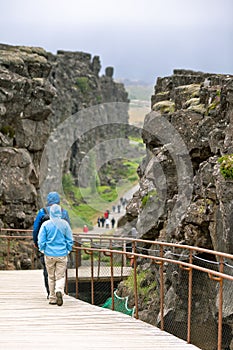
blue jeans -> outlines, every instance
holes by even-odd
[[[43,267],[44,283],[48,294],[48,296],[50,292],[49,289],[48,278],[48,274],[45,263],[44,254],[41,254],[40,259],[41,263]]]

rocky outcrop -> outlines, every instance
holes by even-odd
[[[89,53],[59,51],[54,55],[40,48],[33,47],[13,46],[0,44],[0,180],[0,227],[25,228],[31,228],[37,210],[41,203],[39,194],[41,173],[41,158],[46,144],[52,132],[60,125],[71,116],[75,116],[79,124],[80,112],[107,102],[122,102],[123,106],[128,104],[127,94],[122,84],[116,83],[113,79],[113,67],[106,67],[106,74],[100,78],[99,74],[101,66],[99,56],[92,57]],[[90,149],[91,145],[86,142],[82,145],[83,140],[97,141],[106,134],[106,129],[89,131],[89,135],[80,132],[66,156],[64,163],[60,166],[63,172],[69,170],[76,176],[79,163],[85,149]],[[122,108],[119,119],[123,124],[128,122],[128,113],[127,108]],[[60,133],[59,145],[66,144],[69,133],[64,130]],[[108,125],[112,115],[106,112],[103,122]],[[54,146],[56,157],[59,150],[56,145],[58,140],[54,140]],[[93,123],[89,121],[91,129]],[[89,114],[94,117],[95,113]]]
[[[132,226],[136,226],[139,237],[144,239],[161,240],[218,250],[233,254],[233,177],[231,171],[233,164],[230,156],[233,152],[233,76],[209,74],[182,70],[174,70],[174,75],[163,78],[158,78],[154,94],[151,100],[151,112],[145,118],[142,135],[147,148],[147,155],[137,171],[140,177],[140,187],[127,208],[127,212],[123,222],[128,221],[128,232],[124,231],[127,236]],[[195,305],[192,317],[194,337],[193,342],[203,349],[208,350],[216,347],[217,302],[218,294],[215,283],[206,280],[201,274],[195,274],[193,305]],[[187,282],[184,277],[184,272],[178,269],[172,270],[166,269],[165,325],[168,331],[176,332],[186,324],[186,310],[187,304],[181,288],[187,289]],[[224,291],[225,295],[223,335],[223,339],[229,345],[231,341],[231,321],[233,310],[227,306],[227,301],[231,299],[230,288],[226,287]],[[154,316],[160,312],[151,304],[146,304],[142,315],[143,319],[154,324],[160,321]],[[155,314],[151,320],[144,310],[154,310]],[[205,256],[206,261],[212,258]],[[196,260],[196,264],[200,264],[200,260]]]

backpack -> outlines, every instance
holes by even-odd
[[[50,219],[49,213],[46,207],[43,208],[44,212],[44,215],[41,217],[37,233],[37,238],[38,236],[38,235],[41,225],[46,221]],[[41,258],[43,255],[38,249],[37,254],[38,258]],[[36,244],[37,249],[38,248],[38,244]]]
[[[41,217],[37,233],[37,238],[38,236],[38,235],[41,225],[46,221],[50,219],[49,213],[46,207],[43,208],[44,212],[44,215]],[[42,252],[41,254],[39,251],[38,249],[38,253],[41,257]],[[38,246],[36,243],[36,247],[38,248]],[[63,208],[61,209],[62,211],[63,214]]]
[[[42,224],[46,221],[50,219],[50,216],[48,211],[46,207],[43,208],[45,214],[44,215],[41,219],[40,221],[40,225],[39,228],[40,228]],[[61,208],[62,214],[63,216],[63,208]]]
[[[44,215],[41,219],[40,221],[40,225],[39,228],[40,228],[42,224],[46,221],[50,219],[49,213],[46,207],[43,208],[45,214]]]

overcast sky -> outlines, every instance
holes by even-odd
[[[102,73],[107,66],[114,66],[114,78],[140,79],[152,83],[156,81],[157,77],[171,75],[174,68],[182,68],[217,73],[226,73],[233,74],[233,0],[0,0],[0,43],[18,45],[39,46],[48,51],[55,53],[59,49],[75,51],[82,51],[101,56]]]

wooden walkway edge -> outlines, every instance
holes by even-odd
[[[0,350],[35,350],[39,349],[74,350],[93,350],[97,349],[108,350],[127,350],[155,350],[153,349],[166,350],[172,349],[177,350],[197,350],[198,348],[183,341],[146,323],[121,313],[91,305],[82,301],[69,296],[64,296],[64,304],[60,307],[48,304],[43,283],[43,275],[42,270],[29,270],[25,271],[0,271]]]
[[[94,265],[93,270],[93,277],[94,281],[110,281],[111,279],[111,270],[110,266],[100,266],[99,270],[98,267]],[[121,272],[121,268],[120,266],[118,267],[113,267],[113,273],[114,279],[115,281],[119,280],[120,281],[128,277],[132,271],[132,267],[123,267]],[[90,282],[91,280],[91,270],[90,266],[80,266],[78,269],[78,278],[80,282]],[[76,270],[74,269],[68,269],[68,279],[74,281],[76,278]]]

